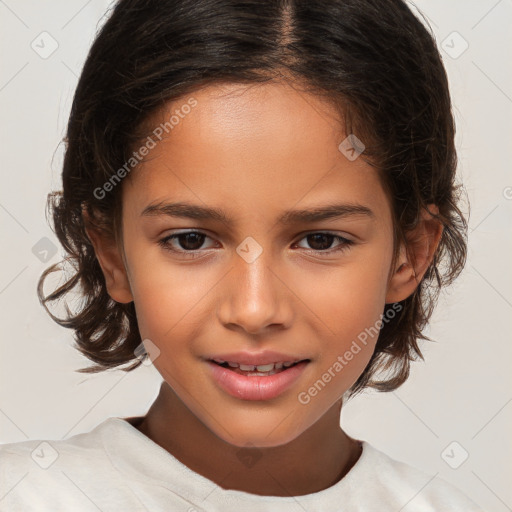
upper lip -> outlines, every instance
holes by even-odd
[[[241,352],[217,354],[207,357],[207,359],[212,360],[216,359],[228,362],[235,362],[240,364],[256,366],[283,362],[296,362],[308,359],[306,357],[281,353],[274,351],[267,350],[260,352]]]

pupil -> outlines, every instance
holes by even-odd
[[[324,250],[329,248],[332,243],[332,239],[334,238],[334,235],[329,234],[325,233],[318,233],[316,234],[308,235],[308,239],[311,238],[316,240],[316,241],[320,240],[320,244],[321,246],[323,241],[325,244],[327,239],[331,243],[327,243],[327,247],[318,247],[318,243],[316,247],[315,246],[315,241],[312,245],[308,240],[309,245],[314,249],[317,250]]]
[[[199,233],[187,233],[180,236],[180,244],[183,249],[195,250],[201,247],[204,242],[204,235]],[[182,243],[183,239],[186,239],[185,244]],[[193,242],[192,243],[192,247],[190,246],[189,241]]]

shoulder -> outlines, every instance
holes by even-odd
[[[430,474],[404,462],[394,459],[370,444],[364,440],[365,466],[371,474],[375,491],[379,500],[385,500],[384,503],[395,503],[402,512],[412,511],[431,512],[445,510],[453,512],[483,512],[481,508],[455,486],[435,474]]]
[[[90,432],[79,434],[63,440],[31,440],[0,445],[0,511],[15,510],[27,511],[63,509],[58,507],[76,507],[75,510],[82,510],[80,503],[84,498],[83,490],[86,489],[93,494],[100,488],[106,484],[105,479],[116,479],[117,472],[113,469],[103,445],[100,433],[104,422]]]
[[[56,469],[64,470],[71,463],[75,464],[79,460],[83,463],[96,463],[106,455],[101,442],[101,437],[97,435],[97,429],[93,429],[91,432],[78,434],[67,439],[56,440],[50,439],[41,439],[10,443],[0,444],[0,469],[4,472],[17,468],[29,471],[34,467],[41,470]]]

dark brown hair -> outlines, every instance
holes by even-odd
[[[66,148],[62,174],[63,191],[50,194],[47,201],[55,232],[68,254],[64,261],[47,269],[40,278],[38,292],[41,302],[56,322],[75,331],[76,348],[96,365],[77,371],[96,372],[133,363],[122,370],[131,371],[142,363],[134,353],[141,342],[134,305],[115,302],[107,293],[104,277],[85,229],[81,208],[86,209],[93,225],[119,241],[122,183],[101,198],[95,193],[128,161],[143,133],[144,122],[166,104],[216,82],[260,83],[285,77],[339,105],[347,134],[354,134],[365,143],[364,159],[379,169],[393,209],[395,251],[418,221],[422,209],[433,203],[440,209],[437,217],[444,227],[440,243],[430,267],[414,293],[397,306],[386,304],[384,318],[393,309],[394,317],[382,325],[374,354],[365,370],[351,389],[351,396],[369,386],[385,392],[398,388],[408,377],[410,361],[422,356],[416,340],[429,338],[422,333],[432,313],[442,287],[453,282],[465,265],[467,224],[458,206],[460,186],[455,181],[457,158],[454,143],[455,130],[446,72],[432,34],[402,0],[121,0],[116,3],[90,49],[75,92],[65,138]],[[47,304],[68,297],[76,288],[81,299],[78,309],[59,319],[49,312]],[[65,263],[71,264],[71,275],[54,291],[45,297],[42,286],[49,273],[64,269]]]

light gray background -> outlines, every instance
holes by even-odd
[[[415,362],[409,382],[390,394],[369,393],[349,403],[342,414],[342,424],[353,437],[366,439],[391,456],[441,476],[459,487],[489,512],[512,510],[511,463],[512,386],[509,367],[512,356],[511,334],[512,274],[510,270],[512,195],[511,155],[512,127],[512,72],[510,67],[512,0],[423,0],[416,3],[431,23],[448,72],[456,117],[459,169],[471,202],[469,257],[466,269],[450,292],[442,296],[428,333],[439,342],[422,344],[426,362]],[[34,439],[58,439],[89,431],[109,416],[144,415],[157,393],[161,377],[151,365],[127,374],[119,370],[90,376],[73,372],[87,363],[71,346],[71,332],[54,324],[39,304],[36,294],[37,279],[46,266],[59,260],[62,252],[44,254],[39,245],[43,236],[58,244],[44,217],[47,192],[59,188],[64,132],[73,94],[84,59],[109,4],[105,0],[40,2],[17,0],[0,1],[0,120],[0,221],[1,225],[0,310],[1,320],[0,443]],[[49,56],[39,54],[50,51],[54,39],[59,47]],[[451,466],[459,464],[467,451],[469,458],[455,470]]]

